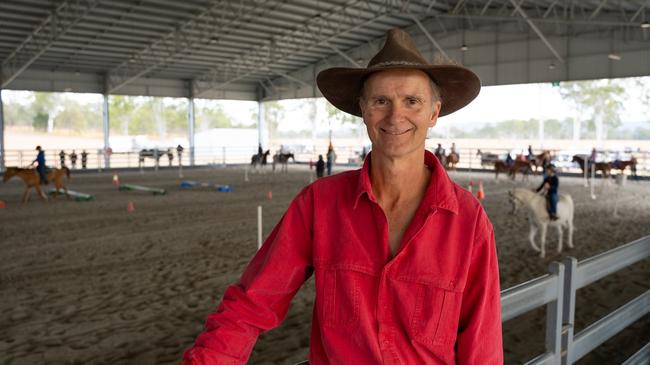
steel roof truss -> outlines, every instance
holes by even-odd
[[[94,8],[98,5],[99,0],[67,0],[62,3],[52,12],[48,16],[2,63],[2,80],[0,88],[5,88],[37,59],[51,47],[54,42],[82,19]]]

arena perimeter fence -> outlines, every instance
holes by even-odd
[[[631,265],[650,257],[650,235],[600,254],[580,261],[572,257],[566,257],[560,262],[551,262],[548,274],[502,291],[501,295],[502,311],[502,321],[507,321],[546,304],[546,351],[525,364],[571,365],[631,324],[650,312],[650,290],[649,290],[593,323],[578,333],[574,333],[574,321],[576,306],[576,294],[577,290]],[[626,365],[650,364],[650,342],[624,363]]]
[[[577,290],[624,268],[650,257],[650,235],[582,261],[569,257],[564,258],[562,262],[552,262],[549,266],[549,273],[545,275],[501,291],[502,321],[506,322],[537,308],[546,305],[546,327],[545,352],[525,363],[527,365],[571,365],[631,324],[650,312],[650,290],[632,300],[575,334],[574,329],[575,300]],[[650,363],[650,342],[623,363],[623,365],[645,365]],[[307,365],[307,361],[295,365]]]
[[[102,149],[87,149],[86,170],[100,170],[110,168],[135,168],[156,170],[161,167],[178,167],[178,155],[174,147],[170,149],[172,159],[170,159],[166,148],[154,150],[153,156],[145,157],[140,164],[140,150],[126,151],[116,151],[108,154]],[[206,148],[195,148],[193,152],[186,148],[182,155],[182,166],[220,166],[250,164],[252,155],[257,153],[257,147],[234,147],[217,146]],[[499,148],[483,149],[483,159],[478,153],[480,149],[474,148],[458,149],[459,156],[458,169],[473,171],[492,171],[495,159],[504,160],[507,153],[513,149]],[[621,154],[616,151],[599,151],[598,161],[613,161],[618,154],[624,159],[634,156],[637,160],[637,176],[650,177],[650,151],[639,151]],[[342,166],[361,166],[361,146],[337,146],[335,150],[337,157],[335,164]],[[36,155],[35,150],[5,150],[5,166],[25,167],[33,161]],[[555,164],[562,173],[582,173],[580,167],[571,161],[574,153],[558,150],[549,150]],[[327,150],[320,151],[310,147],[297,147],[292,145],[285,150],[294,153],[296,163],[306,164],[317,160],[319,154],[325,158]],[[61,150],[45,150],[48,166],[61,167],[59,154]],[[268,165],[272,164],[273,154],[280,150],[281,145],[270,145],[271,153],[268,157]],[[77,155],[76,169],[82,169],[81,156],[82,149],[74,148]],[[69,155],[72,151],[73,147],[65,149],[65,165],[71,167]],[[623,173],[629,176],[631,172],[628,167]],[[428,143],[427,148],[432,151],[436,148]],[[612,170],[615,175],[619,170]],[[513,158],[518,157],[511,153]]]

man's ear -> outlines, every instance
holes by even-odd
[[[433,108],[430,119],[429,128],[431,128],[435,126],[441,109],[441,101],[437,101],[433,104]]]

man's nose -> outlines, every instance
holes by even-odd
[[[401,105],[397,103],[392,103],[390,107],[389,113],[389,118],[391,122],[397,122],[402,120],[404,116],[405,108]]]

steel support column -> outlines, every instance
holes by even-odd
[[[2,89],[0,89],[0,172],[4,172],[5,170],[5,153],[4,132],[5,127],[4,120],[3,106],[2,93]]]
[[[110,129],[109,128],[109,103],[108,99],[109,97],[108,93],[104,93],[103,96],[102,121],[103,128],[104,146],[104,161],[105,165],[103,166],[107,169],[110,168],[110,155],[108,152],[110,147],[109,138]]]
[[[189,149],[189,160],[190,166],[194,166],[195,162],[195,120],[194,103],[194,99],[192,95],[192,91],[190,91],[190,95],[188,99],[188,119]],[[190,85],[190,90],[193,88]]]

